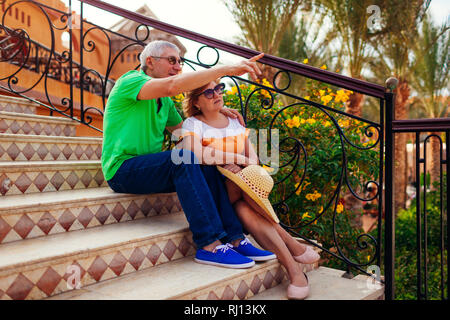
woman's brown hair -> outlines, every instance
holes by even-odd
[[[206,84],[189,92],[187,92],[183,101],[183,112],[186,118],[199,114],[202,112],[194,105],[197,103],[199,95],[206,89],[209,84],[209,83]],[[217,85],[220,81],[220,79],[213,80]]]

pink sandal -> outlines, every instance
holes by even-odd
[[[310,246],[306,246],[306,249],[304,253],[298,256],[294,256],[293,258],[298,262],[302,263],[303,264],[311,264],[316,262],[320,259],[320,255]]]
[[[308,279],[306,275],[307,274],[304,274],[308,283],[306,286],[301,287],[290,284],[289,285],[287,289],[287,295],[288,299],[293,300],[302,300],[306,298],[309,294],[310,288]]]

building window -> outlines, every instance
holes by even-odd
[[[29,14],[27,17],[27,25],[30,26],[31,26],[31,17]]]
[[[127,57],[127,61],[129,64],[130,60],[130,55],[128,52]]]
[[[19,12],[18,8],[15,8],[15,17],[18,21],[19,17]]]
[[[21,12],[21,19],[22,23],[25,23],[25,12]]]
[[[124,63],[124,55],[122,54],[121,53],[120,58],[121,63]]]

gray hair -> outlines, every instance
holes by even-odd
[[[147,68],[146,63],[147,58],[150,56],[160,56],[162,55],[164,50],[168,48],[170,48],[175,50],[179,53],[181,52],[180,51],[178,47],[174,44],[170,42],[162,40],[156,40],[148,43],[143,50],[140,55],[140,59],[141,69],[145,72]]]

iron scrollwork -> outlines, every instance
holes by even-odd
[[[344,185],[355,200],[367,202],[381,199],[381,192],[380,183],[371,179],[361,184],[364,192],[371,191],[371,196],[364,196],[355,191],[351,183],[348,175],[347,148],[354,148],[362,152],[380,147],[381,125],[375,122],[348,114],[344,112],[297,96],[289,92],[292,82],[291,73],[285,70],[277,70],[271,82],[272,87],[239,77],[223,77],[232,81],[232,86],[236,86],[236,94],[239,99],[240,108],[246,122],[250,102],[257,94],[264,90],[266,93],[264,98],[259,101],[260,109],[269,110],[273,108],[276,100],[275,95],[283,95],[297,101],[274,111],[268,130],[280,129],[278,118],[282,116],[283,112],[291,108],[310,108],[322,113],[333,125],[340,142],[339,146],[341,151],[341,169],[340,174],[337,178],[338,183],[335,189],[324,206],[323,211],[317,215],[313,221],[302,222],[297,225],[281,224],[285,229],[347,264],[349,268],[354,268],[365,274],[370,275],[362,268],[375,263],[380,264],[380,245],[378,240],[369,233],[360,233],[354,240],[354,250],[370,250],[370,258],[366,261],[355,261],[346,256],[339,242],[340,237],[336,229],[337,225],[337,209]],[[302,187],[307,175],[309,155],[301,137],[293,136],[286,136],[281,139],[278,146],[271,146],[281,153],[291,156],[285,158],[284,163],[280,163],[278,169],[286,168],[287,172],[284,176],[278,175],[274,176],[274,186],[283,186],[296,172],[301,171],[298,185],[294,190],[286,194],[285,198],[273,203],[273,206],[280,217],[288,215],[291,209],[288,203],[290,198],[294,197],[297,191]],[[334,252],[302,236],[299,231],[310,226],[326,214],[332,214],[333,226]],[[364,123],[363,136],[371,142],[367,145],[362,146],[352,142],[341,127],[333,113],[359,120]],[[213,48],[217,54],[214,64],[207,64],[201,61],[199,52],[210,46],[202,46],[197,53],[197,61],[185,59],[185,63],[195,71],[195,66],[208,68],[217,64],[219,60],[219,51]],[[240,88],[239,83],[256,86],[253,90],[245,96]],[[287,80],[283,85],[279,85],[281,75],[285,75]]]
[[[1,63],[9,63],[17,67],[12,73],[3,77],[0,81],[6,80],[6,85],[0,84],[2,88],[34,101],[25,95],[43,80],[47,102],[37,102],[53,112],[62,114],[91,127],[93,119],[92,114],[104,115],[102,109],[92,106],[84,106],[83,92],[87,91],[101,97],[104,110],[108,93],[111,87],[111,71],[125,52],[136,46],[144,47],[152,34],[148,25],[139,24],[134,31],[134,38],[107,29],[85,20],[80,15],[80,61],[75,61],[72,47],[74,27],[72,14],[54,9],[34,1],[21,0],[10,4],[3,14],[0,35]],[[322,211],[311,221],[306,222],[302,221],[296,225],[282,224],[284,228],[345,263],[350,267],[355,268],[364,273],[363,267],[373,263],[380,257],[380,243],[371,234],[359,234],[355,240],[355,250],[372,250],[370,259],[365,262],[351,260],[342,249],[336,227],[337,208],[343,189],[347,188],[351,195],[359,201],[381,200],[381,191],[382,183],[372,180],[362,183],[363,192],[375,186],[376,192],[370,196],[366,197],[359,194],[350,182],[347,154],[347,148],[354,148],[362,152],[380,147],[380,157],[382,157],[381,143],[382,127],[379,123],[373,122],[303,98],[289,92],[292,85],[291,72],[280,69],[274,74],[269,86],[239,77],[227,77],[236,86],[240,109],[246,122],[251,102],[258,97],[265,96],[257,101],[261,110],[274,110],[268,130],[283,129],[284,123],[281,119],[284,111],[303,108],[316,111],[329,120],[339,138],[340,162],[341,169],[339,174],[334,180],[338,182],[333,192],[329,194]],[[295,189],[288,192],[284,198],[272,203],[280,217],[287,216],[292,210],[288,203],[304,185],[310,165],[307,145],[302,141],[302,137],[286,135],[280,141],[278,146],[272,145],[272,149],[284,155],[284,163],[280,163],[279,168],[283,174],[274,176],[275,187],[285,186],[295,175],[299,176],[299,182]],[[50,37],[50,47],[34,41],[26,30],[9,28],[5,23],[5,19],[12,7],[23,3],[36,6],[45,18]],[[327,214],[332,214],[335,253],[302,236],[301,231]],[[336,114],[358,120],[366,124],[363,135],[369,139],[376,135],[368,146],[361,146],[354,143],[349,139],[336,118]],[[94,32],[102,36],[108,49],[106,70],[101,71],[84,66],[82,58],[84,54],[91,54],[98,50],[94,37],[90,37]],[[194,70],[198,67],[209,68],[219,64],[220,54],[216,48],[206,45],[197,50],[197,61],[183,58],[184,63]],[[49,78],[70,85],[70,96],[61,98],[57,103],[50,97]],[[58,54],[55,50],[55,33],[68,30],[70,37],[70,48]],[[37,81],[27,88],[20,88],[21,70],[29,70],[38,74]],[[74,117],[75,94],[73,88],[79,88],[81,92],[80,111],[80,118]],[[275,110],[276,95],[285,96],[296,102]],[[211,63],[203,62],[201,57],[203,50],[212,50],[217,54]],[[245,97],[238,83],[246,83],[255,87]],[[62,25],[55,25],[49,15],[47,10],[52,10],[57,16]],[[279,86],[281,76],[288,78],[284,85]],[[114,43],[113,38],[121,40]],[[381,177],[383,168],[379,167]]]

